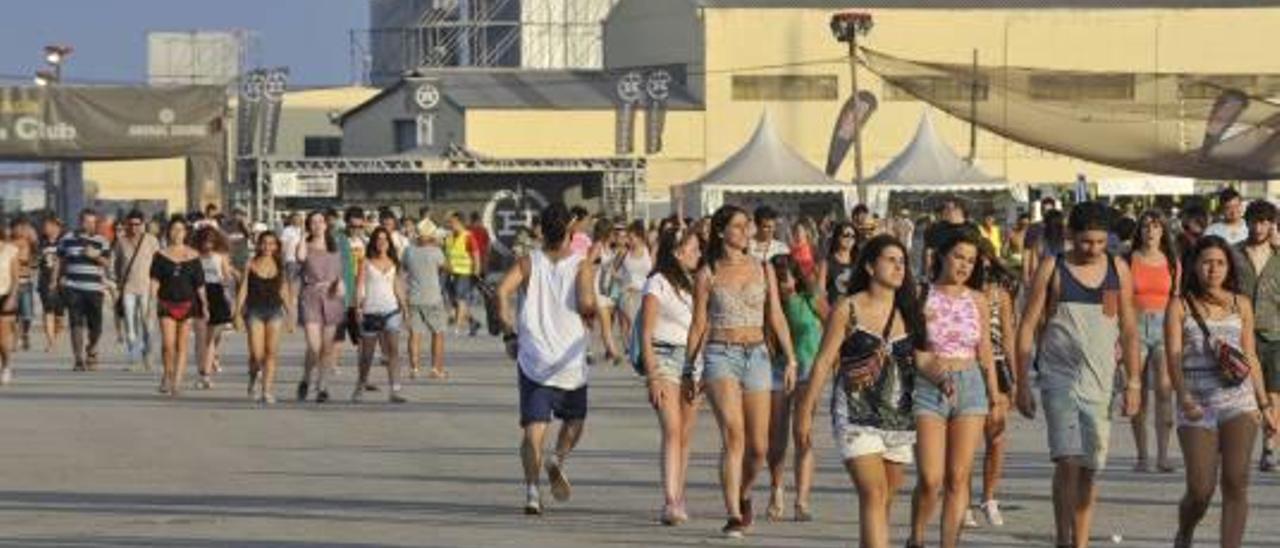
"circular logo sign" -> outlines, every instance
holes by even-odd
[[[437,107],[441,99],[441,94],[439,88],[433,84],[427,83],[417,87],[414,93],[414,103],[420,108],[424,110],[431,110]]]
[[[158,113],[158,118],[161,123],[166,125],[170,125],[175,121],[176,117],[175,113],[172,109],[168,108],[162,108]]]
[[[265,82],[265,76],[260,73],[253,73],[248,76],[243,83],[241,87],[241,94],[244,99],[249,102],[258,102],[263,97],[263,89]]]
[[[646,91],[649,97],[655,101],[664,101],[668,99],[670,95],[670,86],[673,79],[670,73],[665,70],[658,70],[650,74],[646,84]]]
[[[492,237],[492,247],[504,256],[511,257],[520,229],[530,229],[533,217],[549,204],[543,195],[535,190],[525,189],[522,198],[521,193],[511,190],[499,190],[494,193],[484,209],[484,219],[485,225]]]
[[[617,93],[619,98],[626,103],[634,103],[640,101],[643,97],[645,84],[643,76],[638,71],[632,71],[622,76],[619,80],[617,86]]]
[[[266,98],[273,101],[277,101],[281,99],[287,88],[287,76],[282,72],[277,72],[270,73],[266,78],[263,87],[263,92]]]

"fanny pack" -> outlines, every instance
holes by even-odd
[[[887,342],[897,311],[896,305],[891,307],[891,312],[880,338],[857,328],[857,319],[852,299],[850,299],[850,328],[852,332],[841,344],[839,352],[839,370],[843,375],[845,392],[856,392],[874,383],[883,370],[889,354],[889,347]]]
[[[1184,297],[1183,299],[1192,317],[1202,333],[1207,352],[1214,357],[1223,380],[1229,386],[1234,387],[1239,385],[1249,378],[1251,371],[1251,367],[1244,353],[1234,345],[1220,338],[1212,336],[1204,320],[1189,298]]]

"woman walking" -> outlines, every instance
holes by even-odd
[[[245,265],[245,280],[237,294],[235,319],[238,329],[247,327],[247,335],[249,347],[249,373],[248,396],[266,405],[275,404],[274,382],[277,369],[281,329],[286,317],[291,289],[282,255],[282,244],[274,232],[266,231],[257,236],[255,256]],[[288,331],[294,332],[291,324]]]
[[[830,405],[833,434],[847,472],[859,495],[860,547],[888,548],[893,497],[904,482],[905,467],[912,463],[916,438],[912,402],[912,391],[925,342],[924,321],[917,298],[906,247],[890,235],[881,235],[868,240],[857,260],[847,295],[840,297],[829,314],[820,351],[814,362],[810,385],[801,393],[800,416],[811,416],[826,381],[835,373]]]
[[[1014,300],[1017,293],[1019,275],[1006,268],[995,252],[994,247],[984,240],[980,251],[984,274],[983,291],[989,305],[990,336],[994,367],[996,372],[996,388],[1002,396],[995,399],[995,406],[1001,406],[1000,412],[987,415],[983,432],[985,447],[982,475],[981,501],[978,507],[990,525],[1002,528],[1004,522],[996,494],[1002,477],[1006,451],[1006,420],[1017,383],[1010,356],[1015,355],[1016,332],[1016,319],[1014,311]],[[965,514],[965,525],[971,527],[979,525],[971,510]]]
[[[617,259],[619,283],[621,284],[621,301],[618,307],[618,319],[623,341],[623,347],[629,354],[632,345],[633,323],[636,319],[640,308],[645,280],[653,268],[653,262],[649,250],[645,227],[643,221],[634,221],[627,230],[625,249]]]
[[[239,275],[229,261],[227,237],[214,225],[208,225],[196,231],[195,246],[199,252],[205,285],[207,308],[207,321],[196,324],[196,336],[198,352],[198,371],[200,378],[196,384],[196,388],[207,390],[213,388],[212,377],[220,368],[219,348],[223,331],[233,323],[233,312],[228,293],[234,286]]]
[[[699,400],[681,398],[680,389],[687,337],[692,319],[693,293],[692,275],[701,257],[699,238],[691,231],[668,229],[659,233],[655,270],[646,280],[640,322],[640,344],[650,404],[656,412],[661,430],[661,472],[664,500],[661,520],[664,525],[678,525],[688,520],[685,493],[686,477]],[[700,379],[700,371],[693,371],[694,382]]]
[[[791,342],[799,365],[794,391],[784,392],[783,376],[785,363],[781,360],[774,360],[771,399],[771,411],[768,462],[771,484],[771,496],[766,516],[773,521],[782,520],[784,512],[785,459],[790,438],[794,435],[795,443],[794,469],[796,498],[795,503],[795,521],[812,521],[809,503],[814,467],[812,448],[812,414],[805,416],[796,408],[799,394],[806,390],[810,379],[810,372],[822,338],[822,322],[827,313],[828,306],[810,287],[810,278],[805,275],[800,262],[793,259],[793,255],[777,255],[770,261],[778,280],[778,291],[791,336]]]
[[[722,437],[720,473],[723,497],[728,517],[722,533],[731,538],[742,538],[753,523],[751,490],[757,475],[766,459],[772,382],[771,364],[765,341],[766,321],[777,339],[785,360],[782,377],[784,393],[794,388],[798,366],[778,294],[773,267],[749,255],[748,215],[736,206],[724,206],[713,215],[705,264],[697,274],[693,315],[686,351],[686,373],[696,357],[705,353],[704,381],[709,392]],[[686,399],[695,393],[692,377],[686,374],[684,380]]]
[[[842,222],[835,226],[828,248],[826,259],[819,264],[817,279],[821,285],[816,286],[824,292],[824,296],[828,304],[834,304],[839,298],[849,295],[849,286],[855,272],[854,265],[857,255],[857,250],[855,246],[857,241],[857,233],[852,224]]]
[[[308,233],[305,241],[298,251],[298,259],[302,266],[302,288],[299,293],[300,307],[299,317],[304,329],[307,348],[304,363],[304,375],[297,388],[297,399],[302,402],[307,399],[314,370],[317,390],[316,403],[323,403],[329,400],[325,377],[335,358],[335,334],[345,318],[345,287],[340,253],[330,227],[323,212],[315,211],[308,215],[306,223]]]
[[[360,346],[359,377],[351,400],[358,403],[363,396],[375,353],[379,347],[388,370],[390,403],[403,403],[407,401],[400,393],[398,350],[399,333],[403,325],[406,312],[404,293],[399,275],[399,254],[393,243],[391,233],[380,226],[371,235],[366,251],[366,258],[357,276],[356,285],[357,289],[356,302],[360,311],[362,337]]]
[[[1164,317],[1171,296],[1176,294],[1180,268],[1172,234],[1168,229],[1163,213],[1157,210],[1148,210],[1140,216],[1129,259],[1134,289],[1134,303],[1138,313],[1138,329],[1142,362],[1144,366],[1142,400],[1138,413],[1130,419],[1137,453],[1136,472],[1150,472],[1146,422],[1148,408],[1154,394],[1155,442],[1157,452],[1156,469],[1166,473],[1175,470],[1169,459],[1169,443],[1173,422],[1172,391],[1167,368],[1164,364]]]
[[[183,375],[185,371],[192,324],[203,323],[207,314],[206,294],[202,267],[199,254],[186,244],[189,225],[182,215],[174,215],[166,228],[166,247],[156,253],[150,269],[151,289],[155,301],[162,335],[162,352],[163,370],[159,393],[176,398],[179,394]]]
[[[1174,544],[1176,548],[1192,547],[1195,529],[1206,513],[1220,481],[1223,494],[1220,545],[1225,548],[1242,547],[1249,508],[1248,487],[1253,445],[1261,423],[1269,435],[1277,430],[1276,418],[1264,391],[1255,345],[1253,305],[1239,293],[1238,275],[1231,247],[1219,236],[1203,236],[1188,254],[1190,271],[1184,275],[1182,299],[1171,299],[1166,312],[1165,341],[1168,374],[1178,399],[1178,433],[1186,467],[1186,491],[1179,506],[1179,524]],[[1247,368],[1247,374],[1237,378],[1229,376],[1221,363],[1226,346],[1232,360]]]
[[[941,547],[952,548],[959,545],[962,524],[970,499],[970,483],[973,459],[989,413],[999,421],[1008,405],[999,403],[1004,396],[998,392],[992,353],[990,305],[983,292],[984,270],[979,259],[980,236],[970,230],[956,230],[941,242],[933,266],[932,278],[924,305],[928,349],[934,355],[930,363],[921,364],[913,392],[917,437],[918,482],[913,496],[910,547],[923,546],[925,529],[942,498]]]

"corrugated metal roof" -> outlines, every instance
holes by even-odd
[[[345,113],[344,119],[393,94],[409,81],[435,80],[445,100],[462,109],[611,110],[617,107],[616,90],[616,75],[603,71],[455,69],[450,71],[425,72],[410,80],[403,80]],[[667,107],[671,110],[699,110],[703,107],[683,86],[672,84]]]
[[[694,5],[707,8],[792,8],[835,9],[872,8],[979,9],[1085,8],[1094,9],[1186,8],[1228,8],[1273,7],[1280,6],[1280,0],[688,0]]]

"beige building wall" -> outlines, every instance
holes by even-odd
[[[185,186],[186,167],[184,158],[84,163],[84,175],[87,188],[97,188],[97,198],[119,200],[141,200],[162,199],[167,201],[170,212],[182,211],[188,208]],[[342,137],[341,129],[329,121],[329,113],[340,113],[363,102],[377,93],[378,89],[362,87],[342,87],[292,91],[285,95],[277,147],[277,156],[303,157],[306,136]],[[235,152],[235,115],[236,101],[231,100],[228,107],[228,151]],[[229,179],[234,175],[234,165],[229,161]]]
[[[1141,72],[1280,73],[1280,58],[1265,54],[1280,46],[1280,8],[1251,9],[961,10],[913,9],[872,9],[875,26],[863,44],[889,54],[912,59],[968,63],[977,48],[981,65]],[[763,110],[772,111],[782,137],[818,166],[824,165],[831,126],[850,88],[847,45],[836,42],[827,27],[834,9],[707,9],[701,14],[705,23],[707,111],[707,165],[714,166],[736,150],[750,134]],[[1081,172],[1093,179],[1136,175],[1023,146],[980,131],[977,152],[979,165],[988,172],[1020,183],[1068,182]],[[907,144],[926,105],[915,100],[891,100],[883,82],[866,70],[859,70],[859,85],[876,93],[881,105],[866,129],[864,173],[871,176]],[[819,101],[743,101],[732,98],[733,76],[772,74],[829,75],[839,79],[839,99]],[[933,120],[943,138],[962,155],[968,153],[969,125],[937,112]],[[838,176],[849,181],[853,174],[852,153]]]
[[[616,113],[612,110],[551,111],[489,109],[469,109],[465,115],[468,147],[478,153],[501,158],[604,158],[615,156]],[[704,145],[705,129],[703,112],[695,111],[668,111],[664,134],[664,149],[661,153],[648,156],[647,187],[650,196],[656,198],[669,197],[669,186],[697,178],[704,170]],[[637,151],[643,151],[647,115],[637,112],[634,130],[634,141]]]

